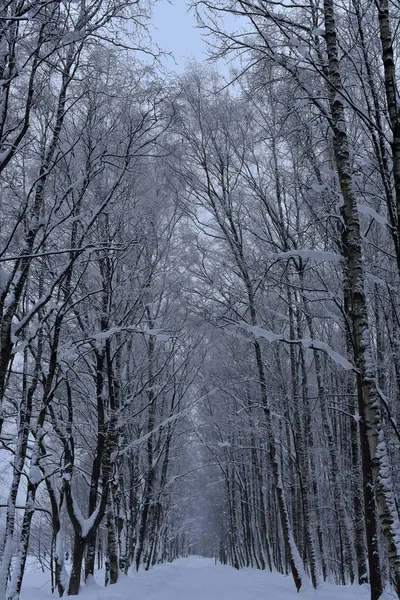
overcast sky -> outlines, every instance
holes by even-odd
[[[154,19],[153,39],[162,49],[173,52],[177,65],[171,60],[164,60],[165,64],[170,68],[178,70],[183,70],[187,61],[193,58],[200,61],[206,57],[206,47],[205,43],[202,39],[200,30],[196,28],[196,19],[193,11],[188,11],[187,5],[185,0],[172,0],[172,4],[166,0],[160,0],[153,9]]]

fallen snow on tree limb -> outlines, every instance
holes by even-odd
[[[301,339],[300,342],[304,348],[316,349],[323,351],[329,355],[331,359],[341,366],[347,370],[354,370],[354,366],[344,357],[338,353],[333,350],[329,345],[324,342],[316,340],[310,339]]]
[[[73,510],[76,518],[81,528],[81,533],[82,537],[86,537],[90,531],[98,515],[100,509],[101,503],[99,502],[90,517],[86,519],[84,518],[78,503],[72,493]]]
[[[275,334],[272,330],[267,330],[258,326],[257,325],[253,326],[244,322],[239,323],[248,331],[253,334],[256,339],[263,338],[270,342],[279,341],[283,341],[283,334]]]
[[[332,261],[338,262],[342,259],[341,255],[333,252],[327,251],[314,250],[302,249],[298,249],[289,251],[276,254],[275,257],[279,260],[283,260],[294,257],[297,257],[305,259],[309,259],[321,262]]]
[[[335,362],[341,366],[346,370],[354,370],[355,367],[344,357],[332,349],[327,343],[313,339],[301,339],[295,340],[285,339],[283,334],[277,334],[270,330],[265,329],[256,325],[251,325],[242,321],[238,324],[249,332],[253,334],[256,339],[264,338],[271,343],[277,341],[281,341],[290,344],[301,344],[306,349],[320,350],[324,352]]]
[[[375,210],[368,206],[362,204],[358,204],[358,212],[361,214],[365,215],[370,216],[377,222],[382,225],[386,225],[388,224],[387,219],[375,211]]]

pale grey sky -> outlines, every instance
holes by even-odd
[[[176,66],[172,60],[164,59],[163,63],[170,68],[178,70],[183,70],[187,61],[193,58],[200,61],[206,59],[206,45],[201,36],[201,31],[196,26],[196,19],[193,11],[188,11],[186,0],[174,0],[170,3],[166,0],[160,0],[153,9],[153,26],[152,35],[153,39],[163,50],[170,51],[175,55]]]

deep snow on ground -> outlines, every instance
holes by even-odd
[[[147,572],[134,573],[129,577],[121,576],[121,580],[115,585],[104,588],[94,583],[83,587],[79,597],[83,600],[296,600],[302,599],[327,600],[369,600],[369,586],[349,586],[343,587],[325,583],[316,591],[310,589],[297,594],[291,577],[286,577],[279,574],[249,569],[239,571],[227,566],[215,565],[213,560],[197,557],[191,557],[186,559],[179,559],[172,563],[158,566]],[[31,572],[26,575],[20,600],[45,600],[51,598],[47,574]],[[389,600],[392,595],[385,595],[385,599]]]

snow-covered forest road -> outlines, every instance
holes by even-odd
[[[369,586],[337,586],[326,583],[316,591],[311,589],[306,590],[299,595],[295,591],[291,577],[286,577],[279,574],[251,569],[236,570],[231,567],[218,564],[209,559],[198,557],[192,557],[185,559],[179,559],[171,563],[158,566],[147,572],[143,570],[128,577],[121,577],[117,584],[104,589],[93,583],[82,587],[81,598],[88,600],[295,600],[299,598],[321,600],[366,600],[369,596]],[[26,575],[21,600],[45,600],[52,597],[48,585],[43,587],[47,574],[31,572]]]

